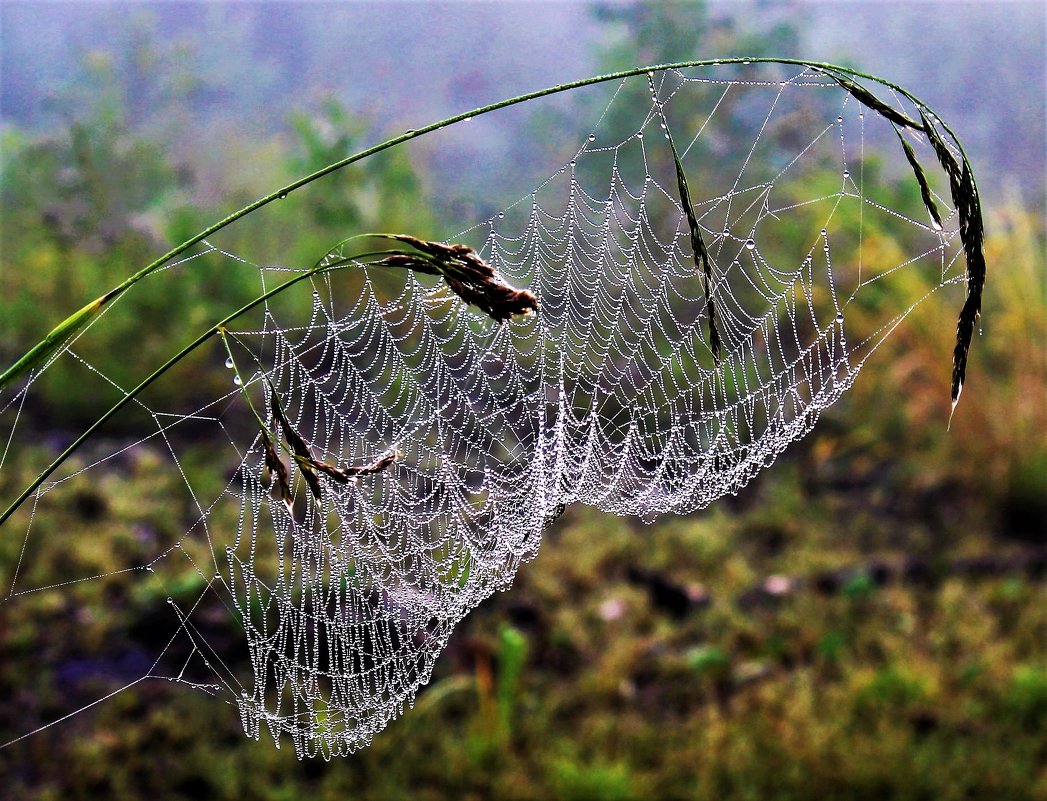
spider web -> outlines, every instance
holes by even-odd
[[[134,442],[102,442],[38,490],[11,524],[25,525],[22,549],[5,569],[7,606],[48,594],[71,597],[84,582],[110,581],[117,573],[65,576],[46,585],[33,584],[32,557],[60,535],[46,520],[83,481],[101,480],[146,449],[164,454],[188,509],[189,524],[124,573],[170,591],[169,638],[157,642],[155,662],[99,701],[147,678],[173,680],[236,704],[248,737],[289,735],[299,756],[331,757],[361,748],[414,700],[459,620],[494,592],[507,589],[520,566],[537,554],[544,529],[572,502],[645,519],[697,510],[742,487],[812,426],[852,383],[865,361],[923,297],[965,277],[958,216],[950,201],[931,194],[943,212],[941,225],[928,214],[898,149],[895,124],[815,69],[744,65],[700,70],[667,70],[619,82],[574,154],[544,182],[491,218],[446,238],[471,244],[508,282],[535,292],[539,313],[497,325],[430,278],[363,264],[310,278],[305,307],[281,297],[232,325],[231,373],[213,402],[186,414],[136,399],[146,435]],[[286,504],[268,478],[265,436],[251,422],[248,399],[271,431],[283,414],[318,459],[342,467],[392,462],[343,484],[321,475],[319,493],[312,493],[292,460]],[[175,280],[188,263],[257,273],[262,290],[301,270],[254,265],[211,244],[157,280]],[[229,480],[217,489],[195,475],[185,450],[202,439],[225,448]],[[246,633],[247,661],[238,663],[215,644],[215,610],[234,614]],[[18,422],[39,374],[1,407],[9,429],[0,470],[19,456]],[[690,202],[712,267],[709,284],[695,256],[669,135],[690,185]],[[912,130],[903,134],[923,163],[935,164],[933,144]],[[106,381],[102,368],[79,358],[76,342],[55,358],[80,360],[86,377]],[[917,115],[909,100],[881,92],[892,106]],[[176,590],[187,575],[197,581],[190,596]],[[884,247],[885,228],[902,249]]]

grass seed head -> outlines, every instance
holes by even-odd
[[[530,290],[517,288],[505,281],[472,247],[462,244],[449,244],[424,240],[408,235],[395,235],[390,237],[415,249],[417,253],[395,253],[378,260],[376,264],[413,270],[427,274],[442,276],[450,289],[465,302],[480,309],[497,322],[503,322],[515,315],[530,315],[536,313],[538,308],[537,298]]]

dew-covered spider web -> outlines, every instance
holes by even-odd
[[[248,737],[289,738],[299,755],[342,755],[360,748],[414,702],[459,620],[496,591],[508,589],[521,565],[537,555],[545,528],[571,503],[643,518],[696,511],[741,488],[816,424],[895,327],[927,296],[954,283],[958,309],[969,279],[961,230],[972,226],[966,164],[954,140],[931,113],[896,90],[800,65],[739,64],[641,74],[608,84],[558,169],[502,211],[458,231],[405,233],[469,245],[510,284],[534,292],[538,312],[499,322],[466,303],[441,278],[359,261],[349,244],[334,250],[324,263],[349,265],[316,273],[228,325],[227,352],[216,337],[205,346],[223,387],[201,408],[173,410],[143,394],[126,408],[142,418],[141,438],[118,441],[96,438],[39,487],[4,527],[2,537],[22,542],[3,575],[6,607],[50,596],[73,604],[82,585],[115,580],[117,573],[63,575],[37,584],[35,564],[61,542],[60,512],[81,487],[154,459],[182,504],[183,519],[130,548],[124,577],[162,608],[151,624],[153,650],[127,685],[161,678],[210,693],[237,709]],[[255,265],[212,244],[150,280],[175,281],[186,270],[249,271],[263,292],[312,268]],[[24,447],[19,422],[46,370],[1,395],[5,443],[0,469],[11,471]],[[106,381],[106,366],[80,357],[79,339],[55,358],[82,363],[84,380]],[[239,658],[216,643],[224,614],[244,628]],[[194,474],[201,441],[226,478],[216,484]],[[330,471],[317,470],[295,456],[295,440]],[[105,687],[98,700],[127,688]],[[4,738],[16,742],[34,725]]]

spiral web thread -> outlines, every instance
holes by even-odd
[[[956,214],[946,199],[941,227],[916,203],[900,212],[898,186],[915,183],[903,162],[897,178],[885,177],[877,147],[898,148],[891,125],[826,76],[806,68],[774,73],[753,69],[669,71],[622,81],[575,155],[538,188],[490,219],[447,239],[472,244],[507,280],[538,295],[539,313],[500,325],[477,313],[432,278],[361,265],[313,279],[310,318],[285,320],[274,303],[257,324],[233,331],[244,385],[194,415],[154,416],[163,442],[186,420],[214,422],[238,452],[239,466],[227,488],[211,502],[192,494],[199,516],[180,541],[155,559],[190,555],[189,540],[205,540],[214,565],[195,568],[243,620],[252,671],[245,677],[221,663],[194,621],[195,606],[175,606],[179,631],[219,680],[207,690],[236,700],[248,737],[289,735],[299,755],[331,757],[361,748],[414,700],[458,621],[493,592],[508,588],[521,564],[536,556],[544,528],[575,501],[649,521],[666,512],[692,512],[740,489],[813,425],[852,383],[865,360],[924,296],[964,277]],[[343,486],[323,476],[317,499],[291,466],[292,504],[285,504],[266,478],[263,436],[243,438],[229,421],[246,418],[245,391],[272,430],[278,418],[270,389],[317,458],[345,468],[397,454],[389,467]],[[666,132],[671,130],[690,184],[693,208],[710,256],[721,360],[714,359],[702,272],[695,264]],[[868,244],[888,224],[905,252]],[[925,162],[935,163],[928,143],[905,133]],[[217,524],[217,509],[240,510],[228,531]],[[164,677],[203,686],[185,670]],[[258,268],[265,286],[273,271]]]

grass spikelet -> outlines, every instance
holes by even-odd
[[[986,266],[983,249],[984,230],[980,199],[968,161],[964,156],[960,162],[948,147],[932,120],[921,110],[922,128],[949,178],[951,195],[959,220],[959,232],[966,259],[968,295],[958,317],[956,341],[954,350],[951,389],[952,406],[954,412],[965,380],[968,354],[976,323],[981,311],[981,299],[986,273]]]
[[[274,388],[270,385],[273,408],[296,463],[299,467],[315,499],[319,500],[321,496],[321,486],[319,477],[321,473],[342,484],[355,483],[358,477],[375,474],[384,470],[402,456],[398,451],[392,450],[370,464],[343,468],[339,468],[327,462],[314,458],[309,444],[289,423]]]
[[[309,445],[288,421],[274,387],[270,383],[271,403],[292,454],[314,498],[319,501],[321,494],[321,486],[317,470],[317,464],[313,456]]]
[[[29,351],[0,375],[0,390],[22,376],[42,365],[54,354],[66,344],[93,319],[97,316],[111,299],[119,294],[118,290],[113,290],[87,304],[60,323]]]
[[[338,468],[326,462],[313,460],[313,466],[336,481],[343,484],[354,483],[361,476],[376,474],[386,469],[402,457],[399,451],[392,450],[371,463],[363,466],[352,466],[345,468]]]
[[[706,311],[708,316],[711,348],[716,363],[720,365],[722,344],[718,329],[716,308],[712,293],[712,265],[691,202],[686,176],[673,138],[666,120],[662,112],[665,135],[669,142],[673,156],[681,203],[687,220],[695,267],[702,272],[704,293],[706,298]]]
[[[407,244],[418,252],[396,252],[374,262],[380,266],[402,268],[443,277],[449,288],[465,302],[482,310],[496,321],[503,322],[515,315],[527,315],[537,313],[537,298],[530,290],[513,287],[505,280],[469,246],[461,244],[448,244],[430,241],[407,235],[396,234],[381,237]]]
[[[932,194],[924,171],[915,154],[913,149],[899,129],[894,128],[901,143],[906,157],[913,171],[921,190],[921,194],[924,204],[938,229],[943,228],[943,222]]]
[[[293,501],[290,487],[289,474],[286,464],[280,459],[273,441],[267,431],[263,431],[262,434],[265,447],[265,466],[270,478],[276,477],[282,500],[290,511]]]
[[[866,88],[849,78],[833,73],[828,74],[851,95],[863,105],[899,126],[917,129],[921,128],[920,124],[909,117],[881,100]]]

